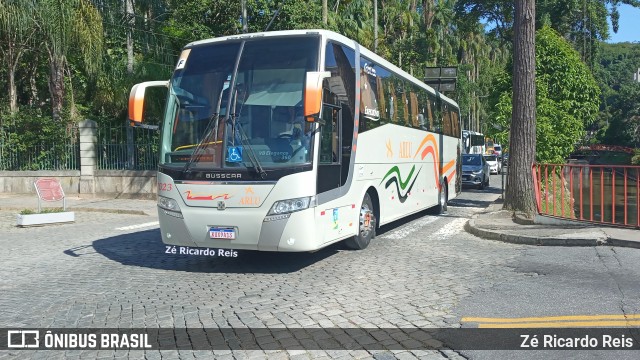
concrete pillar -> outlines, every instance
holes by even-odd
[[[94,176],[96,168],[97,123],[92,120],[84,120],[79,122],[80,142],[80,185],[79,194],[95,194],[95,178]]]

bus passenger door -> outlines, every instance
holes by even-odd
[[[318,194],[331,190],[336,189],[340,186],[341,170],[341,164],[340,117],[341,112],[339,107],[330,104],[324,103],[322,109],[322,114],[321,118],[323,122],[320,129],[320,144],[318,169],[317,190]]]

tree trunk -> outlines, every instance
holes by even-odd
[[[127,21],[127,70],[128,74],[133,74],[134,58],[134,50],[133,33],[133,29],[135,25],[135,16],[133,4],[133,0],[125,0]]]
[[[425,29],[430,29],[432,26],[433,21],[434,17],[435,14],[434,9],[435,4],[433,0],[423,0],[422,4],[423,10],[423,15],[425,27]]]
[[[18,110],[17,96],[17,92],[15,80],[15,76],[16,66],[18,62],[18,59],[16,59],[15,63],[11,63],[9,66],[8,73],[9,98],[10,112],[11,114],[15,114]]]
[[[37,83],[36,79],[38,74],[38,69],[39,57],[38,53],[35,53],[31,66],[29,68],[29,81],[30,95],[28,103],[32,107],[41,105],[38,104],[39,100]]]
[[[512,119],[510,131],[510,151],[511,155],[508,176],[508,185],[506,189],[504,209],[522,212],[529,215],[534,215],[536,208],[534,198],[534,191],[532,175],[532,165],[535,160],[536,146],[536,114],[535,59],[535,0],[516,0],[515,5],[514,45],[513,86],[513,96]]]
[[[22,52],[19,48],[15,46],[15,42],[9,41],[7,44],[7,48],[5,54],[6,61],[8,64],[7,70],[8,84],[8,90],[10,113],[14,114],[18,111],[17,94],[17,89],[15,81],[15,73],[21,57]]]
[[[49,52],[50,61],[50,68],[49,87],[51,99],[52,115],[53,119],[57,121],[61,121],[64,98],[64,69],[65,59],[63,55],[60,55]]]

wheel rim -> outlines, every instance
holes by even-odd
[[[372,232],[375,225],[375,217],[372,211],[367,204],[363,204],[361,207],[359,220],[360,224],[360,231],[361,237],[365,238],[369,236]]]

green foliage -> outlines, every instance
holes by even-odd
[[[57,169],[64,170],[69,169],[67,159],[74,155],[68,146],[70,136],[67,126],[56,121],[51,117],[44,115],[38,110],[24,110],[15,115],[0,115],[0,147],[3,155],[0,159],[0,170],[28,170]]]
[[[597,114],[600,92],[596,82],[586,65],[581,61],[578,53],[560,36],[552,29],[546,27],[537,31],[536,38],[536,103],[536,116],[537,120],[536,137],[537,161],[547,163],[562,163],[583,137],[584,127],[593,123]],[[511,94],[507,79],[499,79],[497,89],[499,93],[495,107],[494,117],[502,129],[488,129],[487,133],[502,142],[507,139],[511,116]]]
[[[631,160],[631,164],[634,165],[640,165],[640,148],[638,148],[634,150],[634,154]]]
[[[640,44],[624,43],[620,44],[603,44],[603,55],[596,73],[601,80],[600,85],[602,92],[603,103],[600,110],[600,122],[593,130],[598,132],[598,141],[605,144],[635,147],[640,147],[640,82],[633,81],[633,75],[640,67]]]
[[[6,113],[11,102],[11,111],[27,114],[57,112],[63,124],[71,119],[90,118],[102,124],[122,125],[126,118],[129,91],[134,83],[169,78],[182,48],[191,41],[227,35],[241,34],[242,30],[240,0],[177,0],[133,1],[133,14],[125,14],[124,0],[16,0],[0,2],[0,52],[6,65],[0,83],[3,88],[9,86],[10,65],[15,64],[16,100],[9,99],[8,92],[0,92],[1,113]],[[538,87],[547,87],[538,94],[538,114],[543,142],[553,144],[559,138],[570,148],[581,132],[572,124],[583,123],[589,134],[588,141],[640,146],[640,96],[638,83],[632,83],[629,73],[640,66],[640,44],[601,44],[608,35],[607,16],[615,22],[619,2],[639,6],[636,0],[604,1],[547,0],[537,4],[537,25],[546,24],[560,33],[577,51],[569,56],[571,46],[548,34],[544,61],[538,69]],[[506,65],[510,58],[514,2],[503,0],[382,1],[378,0],[378,54],[420,79],[428,66],[458,66],[458,91],[447,95],[459,101],[464,127],[492,134],[499,142],[507,144],[508,132],[499,128],[509,125],[511,79]],[[354,39],[370,49],[374,47],[374,30],[372,0],[329,1],[328,25],[321,21],[321,0],[247,0],[248,32],[264,31],[272,20],[269,30],[328,28]],[[580,58],[592,67],[600,83],[603,105],[598,116],[594,116],[593,79],[581,62]],[[57,80],[64,93],[54,97],[49,79],[52,65],[63,69],[63,80]],[[164,98],[148,101],[146,112],[159,119],[163,107]],[[557,159],[566,151],[541,145],[542,158]],[[127,36],[133,40],[133,71],[128,70]],[[546,135],[557,128],[568,133],[555,138]],[[56,53],[58,63],[48,57]],[[59,102],[64,102],[64,108],[56,110]]]
[[[23,215],[42,214],[51,213],[58,213],[66,211],[62,208],[56,207],[54,208],[43,208],[39,213],[33,210],[29,209],[24,209],[20,211],[20,214]]]

